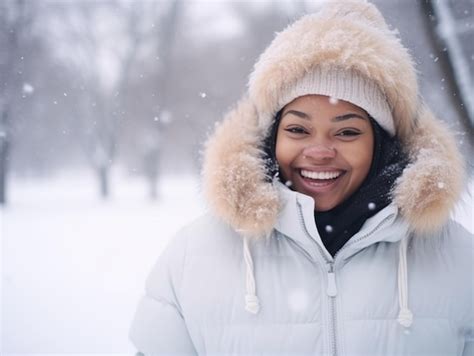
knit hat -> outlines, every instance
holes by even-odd
[[[390,30],[381,14],[371,3],[360,1],[333,1],[316,13],[304,16],[277,35],[268,48],[264,51],[255,65],[248,82],[249,95],[258,112],[260,129],[268,130],[277,112],[284,106],[299,96],[310,94],[318,94],[330,96],[350,102],[366,110],[388,133],[405,138],[412,130],[419,105],[416,75],[412,60],[407,50],[400,42],[395,31]]]
[[[347,101],[358,106],[363,109],[372,117],[391,135],[395,135],[395,130],[391,111],[385,96],[376,83],[354,71],[348,71],[328,68],[328,69],[317,68],[309,73],[292,85],[289,85],[281,94],[278,101],[278,107],[282,108],[287,104],[298,97],[310,94],[316,94],[328,96],[332,98]]]

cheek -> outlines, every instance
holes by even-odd
[[[362,181],[368,173],[372,162],[373,154],[373,144],[372,140],[367,142],[361,142],[356,145],[352,147],[347,147],[345,154],[346,158],[354,172],[363,177],[357,177]]]
[[[284,137],[280,139],[277,138],[276,146],[275,151],[277,161],[282,171],[286,173],[290,172],[290,165],[297,155],[297,150],[294,145],[289,142]]]
[[[288,145],[284,139],[277,136],[276,144],[275,149],[275,153],[277,161],[281,164],[288,161],[289,152]]]

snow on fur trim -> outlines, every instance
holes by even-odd
[[[405,139],[412,129],[418,105],[418,89],[415,70],[412,59],[407,50],[401,43],[395,31],[390,30],[381,14],[374,5],[361,1],[334,1],[325,6],[319,12],[304,16],[279,33],[259,58],[249,79],[248,86],[250,97],[259,112],[259,125],[266,129],[270,126],[275,115],[281,108],[280,99],[284,94],[308,73],[316,69],[327,71],[332,69],[353,72],[374,82],[385,95],[392,112],[396,133],[401,139]]]
[[[277,191],[273,184],[267,182],[263,153],[260,149],[265,133],[260,130],[257,125],[257,116],[254,105],[245,97],[240,101],[235,109],[227,114],[223,122],[217,126],[214,136],[207,142],[203,172],[203,188],[205,196],[214,212],[226,222],[245,236],[254,237],[266,236],[272,231],[280,207]]]
[[[465,182],[465,171],[464,162],[457,148],[456,142],[446,126],[440,121],[435,119],[429,109],[423,105],[420,110],[416,128],[407,143],[410,153],[412,164],[406,167],[395,188],[393,196],[396,204],[400,209],[402,214],[408,221],[413,230],[420,232],[431,232],[437,230],[448,219],[452,209],[459,198]]]
[[[235,109],[228,113],[206,145],[203,173],[203,186],[205,195],[213,212],[236,230],[249,237],[258,237],[267,236],[274,227],[282,203],[276,187],[267,179],[262,158],[262,152],[259,148],[266,134],[258,125],[258,117],[255,107],[248,98],[243,98]],[[411,162],[397,181],[393,193],[393,199],[414,232],[424,233],[438,230],[445,224],[456,202],[460,196],[464,180],[464,166],[462,157],[450,132],[441,122],[435,119],[427,108],[422,106],[417,120],[418,124],[413,133],[405,143],[411,158]]]

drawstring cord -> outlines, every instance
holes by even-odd
[[[258,314],[260,307],[259,300],[256,294],[256,287],[254,273],[253,261],[250,252],[248,244],[248,238],[244,236],[243,241],[243,251],[246,268],[246,286],[245,305],[245,309],[249,312],[253,314]]]
[[[406,237],[401,240],[399,248],[398,282],[399,304],[400,309],[397,321],[398,323],[407,328],[411,327],[413,320],[413,316],[412,312],[408,309],[408,289],[407,266],[407,253],[408,237]]]
[[[413,319],[413,314],[408,307],[408,289],[407,266],[407,252],[408,238],[403,238],[400,243],[399,250],[398,281],[399,305],[400,309],[397,321],[401,325],[408,328],[412,325]],[[256,294],[256,287],[253,262],[248,245],[248,239],[246,236],[243,240],[243,252],[246,269],[246,284],[245,309],[252,314],[257,314],[260,309],[259,299]]]

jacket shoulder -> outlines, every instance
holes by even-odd
[[[437,232],[433,232],[421,234],[415,234],[414,238],[412,243],[416,249],[418,255],[422,254],[426,256],[441,256],[444,258],[454,259],[459,265],[461,262],[473,264],[474,235],[463,226],[454,220],[449,220]]]
[[[472,259],[472,253],[474,249],[474,235],[469,231],[461,224],[454,220],[449,220],[440,232],[440,238],[445,244],[455,250],[461,250],[467,253],[471,254]]]
[[[218,218],[211,213],[205,213],[181,228],[171,239],[163,251],[160,255],[147,280],[147,289],[153,292],[153,289],[160,285],[163,280],[167,280],[171,282],[178,288],[181,283],[182,274],[186,263],[191,258],[206,255],[213,256],[231,253],[238,244],[241,244],[241,237],[234,229]]]
[[[242,237],[229,225],[222,220],[211,213],[207,212],[180,229],[170,243],[170,245],[175,244],[180,246],[186,249],[186,253],[192,255],[200,254],[225,253],[226,250],[242,243]]]

